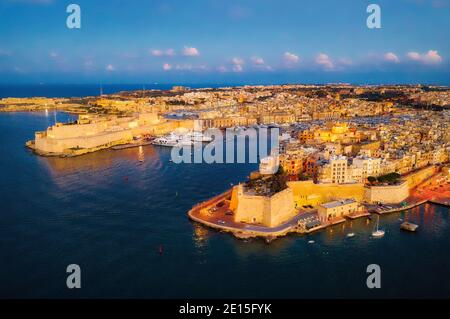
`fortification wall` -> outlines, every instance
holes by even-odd
[[[409,189],[408,184],[405,180],[402,184],[389,186],[369,186],[365,187],[365,200],[369,203],[379,203],[377,202],[396,204],[400,203],[409,197]]]
[[[288,188],[276,194],[270,198],[270,210],[265,212],[265,224],[271,227],[275,227],[291,219],[296,214],[293,193],[291,189]]]
[[[417,186],[427,179],[432,176],[438,172],[438,168],[437,167],[433,165],[422,169],[418,171],[409,174],[405,176],[404,177],[408,184],[409,189],[411,189]]]
[[[288,183],[289,188],[293,191],[293,196],[297,207],[308,205],[316,206],[319,204],[329,202],[335,200],[352,198],[358,201],[362,201],[364,198],[364,184],[360,183],[346,184],[316,184],[311,181],[294,181]]]
[[[249,195],[242,192],[241,186],[237,186],[232,197],[233,206],[237,206],[235,213],[235,222],[258,223],[268,227],[275,227],[287,221],[295,216],[296,212],[294,207],[293,192],[288,188],[270,197],[265,196]],[[237,201],[237,205],[233,203]],[[237,197],[237,200],[233,199]]]
[[[63,153],[66,149],[75,148],[84,148],[89,149],[123,140],[124,141],[128,141],[132,140],[133,136],[131,130],[123,130],[125,131],[109,132],[93,136],[79,137],[73,138],[55,139],[44,137],[36,137],[35,142],[35,146],[38,151],[46,153]]]

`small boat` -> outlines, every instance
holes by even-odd
[[[372,232],[372,236],[376,238],[379,238],[384,236],[385,235],[385,231],[384,230],[380,230],[379,227],[379,216],[378,216],[375,230]]]
[[[419,226],[416,224],[408,222],[405,222],[401,224],[400,229],[403,230],[413,232],[415,232]]]
[[[310,240],[309,242],[308,240],[308,244],[313,244],[316,242],[314,240]]]
[[[346,236],[346,237],[351,238],[355,236],[355,233],[351,232],[353,233],[348,233]]]

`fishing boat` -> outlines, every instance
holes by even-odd
[[[382,237],[385,235],[385,231],[380,229],[379,228],[379,216],[378,216],[375,229],[372,233],[372,236],[377,238]]]

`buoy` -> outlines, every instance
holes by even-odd
[[[159,247],[159,254],[162,255],[163,253],[163,247],[161,244]]]
[[[128,181],[128,176],[125,176],[124,179],[126,181]]]

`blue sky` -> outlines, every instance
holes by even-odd
[[[341,0],[283,0],[191,0],[187,1],[169,0],[70,0],[0,0],[0,83],[259,83],[277,83],[294,82],[315,83],[338,82],[367,83],[428,83],[449,84],[450,74],[450,0]],[[68,29],[66,25],[66,8],[71,2],[81,6],[81,29]],[[372,2],[381,6],[382,29],[367,29],[367,7]]]

